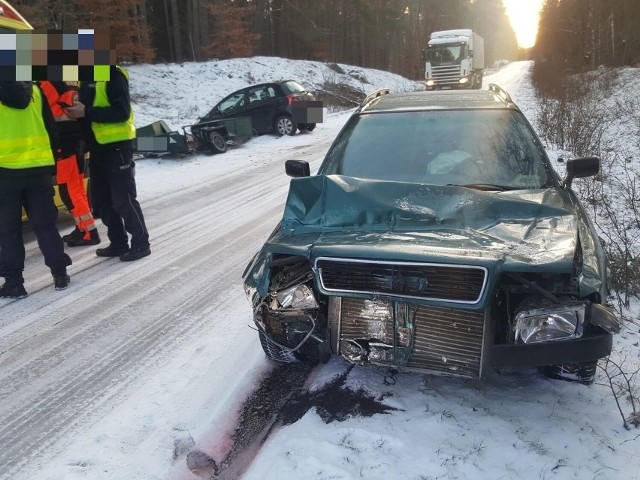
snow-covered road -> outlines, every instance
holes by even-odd
[[[218,401],[225,407],[231,393],[257,374],[248,372],[261,365],[258,341],[249,328],[250,314],[240,281],[243,268],[279,219],[288,183],[282,158],[302,158],[317,163],[324,153],[331,138],[327,128],[326,134],[301,135],[296,139],[264,137],[224,155],[165,160],[140,160],[137,173],[142,205],[152,239],[152,256],[131,264],[96,257],[92,247],[70,249],[72,286],[64,292],[56,292],[28,225],[25,231],[28,241],[25,275],[29,298],[1,303],[0,356],[0,461],[2,478],[19,478],[24,468],[45,464],[67,444],[77,440],[86,427],[100,421],[138,395],[166,402],[171,396],[157,394],[158,383],[170,390],[183,383],[176,393],[183,409],[202,409],[202,405],[189,405],[198,382],[209,382],[201,387],[209,391],[207,402]],[[207,355],[215,372],[201,371],[189,363]],[[162,163],[177,169],[166,185]],[[154,181],[157,192],[150,195],[144,185]],[[272,152],[272,145],[282,146],[277,156]],[[152,410],[139,415],[154,417]],[[152,428],[176,428],[171,424]]]

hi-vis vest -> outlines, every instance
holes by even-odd
[[[105,144],[132,139],[136,137],[136,132],[133,119],[133,110],[131,109],[129,117],[126,121],[115,123],[106,123],[92,122],[91,127],[96,139],[99,144]],[[106,82],[100,80],[96,85],[95,97],[93,103],[93,107],[106,107],[111,106],[107,95],[106,86]],[[127,79],[129,79],[129,75],[126,69],[118,66],[117,69],[124,74]]]
[[[32,88],[32,95],[28,106],[24,109],[14,109],[0,103],[0,164],[0,168],[13,169],[25,169],[39,167],[54,166],[55,162],[51,148],[50,139],[42,116],[43,96],[39,88],[35,84]]]

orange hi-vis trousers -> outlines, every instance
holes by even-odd
[[[69,211],[73,215],[77,228],[83,232],[83,239],[90,239],[90,231],[97,228],[92,214],[84,184],[84,175],[79,171],[77,155],[74,154],[56,161],[56,178],[61,198]]]

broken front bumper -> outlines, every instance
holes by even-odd
[[[429,373],[480,379],[486,369],[527,367],[588,362],[605,357],[612,351],[612,332],[616,325],[609,323],[616,319],[602,306],[585,303],[587,314],[583,332],[579,338],[529,344],[495,344],[493,332],[494,319],[488,312],[414,304],[365,298],[329,297],[327,315],[317,310],[313,313],[302,311],[274,312],[263,306],[255,311],[254,319],[267,341],[317,360],[331,353],[338,354],[352,363],[368,363]]]

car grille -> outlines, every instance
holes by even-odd
[[[460,65],[448,65],[446,66],[436,66],[432,67],[432,72],[433,78],[437,81],[439,85],[451,85],[459,83],[460,75]]]
[[[322,287],[328,292],[332,292],[381,294],[406,298],[414,298],[473,304],[480,301],[486,281],[486,269],[474,266],[458,266],[434,264],[394,263],[318,258],[315,264],[319,274]]]
[[[407,366],[415,368],[426,368],[437,372],[479,379],[483,338],[484,312],[475,312],[444,308],[419,306],[416,311],[415,321],[414,347]]]
[[[479,312],[421,305],[414,305],[376,300],[359,299],[343,297],[341,300],[339,345],[340,353],[344,353],[348,343],[366,343],[369,350],[369,360],[378,363],[395,365],[442,374],[472,378],[480,378],[484,327],[484,312]],[[413,326],[413,343],[408,342],[411,352],[407,362],[396,362],[393,349],[403,343],[395,324],[404,326],[407,319]],[[407,318],[394,319],[394,312],[407,312]]]

